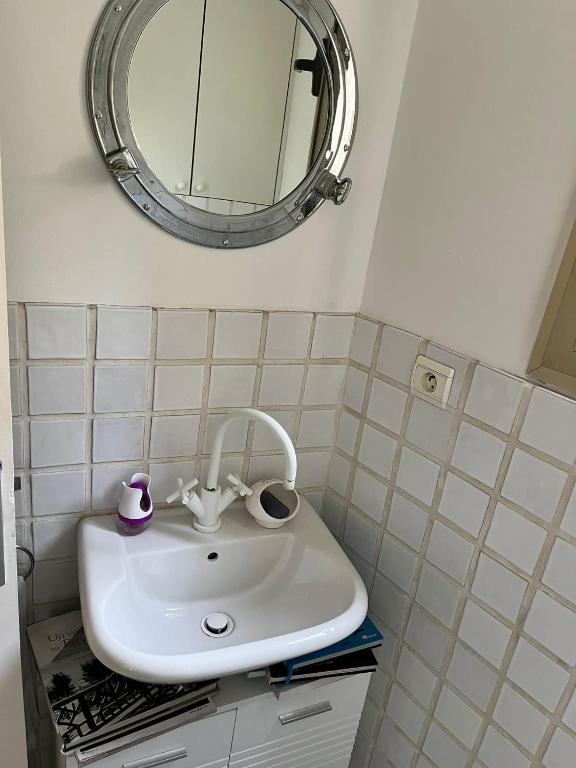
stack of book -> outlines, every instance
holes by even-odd
[[[27,630],[31,646],[46,693],[50,712],[65,754],[78,749],[89,750],[101,747],[146,729],[147,737],[155,731],[165,730],[167,720],[183,713],[191,714],[190,719],[214,713],[216,709],[209,696],[217,690],[217,680],[185,684],[164,685],[141,683],[109,670],[92,654],[85,637],[80,610],[31,625]]]
[[[298,657],[294,659],[267,667],[265,673],[270,685],[287,687],[292,683],[317,680],[330,677],[336,677],[360,673],[373,672],[376,668],[378,663],[372,649],[381,645],[383,637],[371,620],[367,617],[359,628],[345,639],[322,650]]]

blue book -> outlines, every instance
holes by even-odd
[[[284,663],[287,675],[287,683],[291,679],[293,672],[304,667],[316,664],[364,649],[372,648],[381,644],[383,637],[370,618],[366,617],[361,626],[353,633],[339,642],[318,651],[289,660]]]

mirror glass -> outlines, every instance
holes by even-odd
[[[304,180],[321,150],[330,116],[329,91],[324,64],[313,38],[294,13],[280,0],[168,0],[150,20],[140,37],[133,54],[128,77],[128,105],[132,129],[142,155],[162,184],[186,204],[222,215],[244,215],[260,211],[282,200]]]

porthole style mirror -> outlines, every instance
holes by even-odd
[[[265,243],[286,234],[307,220],[327,199],[342,205],[351,190],[351,180],[341,177],[353,144],[357,114],[357,78],[351,46],[339,17],[328,0],[113,0],[105,9],[94,36],[88,64],[88,104],[94,132],[108,170],[141,211],[166,230],[186,240],[214,248],[240,248]]]

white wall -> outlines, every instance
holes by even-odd
[[[524,372],[574,218],[576,181],[576,5],[573,0],[421,0],[413,39],[392,154],[362,306],[364,312],[513,371]]]
[[[104,5],[104,0],[63,0],[57,5],[40,0],[2,0],[0,34],[0,134],[3,140],[8,286],[10,300],[248,307],[330,310],[357,310],[360,303],[399,100],[417,0],[336,0],[352,40],[360,71],[361,109],[357,141],[348,169],[355,182],[355,191],[344,209],[326,205],[300,230],[274,243],[245,251],[216,252],[190,245],[164,233],[140,214],[109,178],[92,139],[86,115],[84,85],[86,54],[95,23]]]

